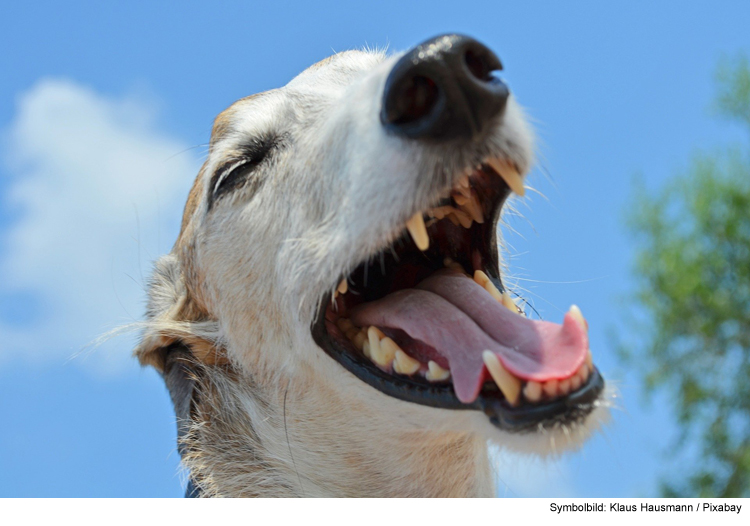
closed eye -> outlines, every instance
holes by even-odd
[[[252,179],[252,173],[269,155],[278,144],[277,138],[255,139],[241,148],[238,156],[231,158],[220,165],[215,171],[211,180],[210,205],[221,197],[243,186]],[[256,178],[252,186],[255,191],[260,183]]]

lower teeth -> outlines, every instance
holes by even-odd
[[[386,372],[409,376],[419,373],[427,380],[434,383],[450,379],[450,371],[431,360],[425,365],[409,355],[391,338],[385,335],[379,328],[372,326],[365,328],[356,328],[348,318],[339,317],[336,322],[337,327],[353,344],[360,351],[375,364]],[[586,360],[573,376],[560,380],[554,379],[546,382],[524,381],[516,377],[502,366],[502,371],[496,370],[494,375],[490,372],[493,379],[512,406],[518,405],[521,393],[527,402],[534,404],[544,401],[550,401],[576,391],[586,383],[593,369],[590,350]]]

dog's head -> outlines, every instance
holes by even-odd
[[[595,406],[604,382],[591,363],[585,320],[573,307],[561,325],[528,319],[503,285],[496,227],[507,197],[524,193],[523,178],[532,165],[532,138],[521,109],[496,73],[502,67],[497,57],[477,40],[449,34],[426,42],[405,54],[390,56],[374,51],[341,52],[309,68],[284,87],[240,100],[219,116],[214,125],[208,157],[195,182],[184,213],[181,234],[172,252],[159,262],[151,288],[148,326],[138,352],[141,361],[161,368],[164,348],[181,339],[204,364],[230,364],[257,384],[303,384],[310,396],[335,397],[342,411],[353,410],[404,428],[452,429],[512,434],[546,436],[562,428],[557,446],[578,440],[565,425],[582,423]]]

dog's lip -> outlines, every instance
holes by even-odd
[[[604,387],[603,378],[595,367],[587,382],[576,391],[548,402],[533,405],[511,406],[494,384],[485,383],[477,398],[472,403],[463,403],[457,397],[451,384],[433,384],[406,376],[395,376],[383,371],[359,355],[349,351],[328,334],[325,324],[325,313],[329,302],[324,299],[319,310],[319,315],[312,328],[313,339],[328,355],[363,382],[385,394],[404,401],[436,408],[452,410],[476,410],[484,412],[494,426],[505,431],[514,432],[535,431],[541,426],[546,427],[575,421],[591,412]]]

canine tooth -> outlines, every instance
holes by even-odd
[[[530,381],[526,383],[523,389],[523,393],[526,399],[532,402],[537,402],[541,400],[542,394],[542,384],[534,381]]]
[[[344,278],[338,286],[337,288],[337,292],[341,294],[346,294],[348,290],[348,283],[346,278]]]
[[[397,348],[393,362],[393,367],[394,371],[400,374],[411,375],[418,371],[421,365],[419,361],[411,357],[405,353],[399,348]],[[396,345],[394,341],[393,345]]]
[[[490,374],[510,405],[514,407],[518,403],[521,391],[521,380],[514,376],[509,372],[504,367],[497,356],[489,350],[483,351],[483,360]]]
[[[525,195],[525,189],[523,185],[523,179],[516,169],[506,162],[495,158],[489,158],[486,162],[501,176],[511,189],[515,193],[521,197]]]
[[[422,213],[418,212],[407,221],[406,226],[417,247],[422,251],[429,249],[429,238],[424,221],[422,217]]]
[[[584,317],[583,317],[582,313],[580,309],[577,305],[571,305],[568,312],[573,316],[575,320],[583,326],[585,330],[588,330],[588,324]]]
[[[557,396],[558,392],[558,380],[554,379],[543,383],[542,388],[544,392],[549,398],[553,398]]]
[[[433,382],[438,381],[447,380],[450,376],[450,371],[443,368],[431,359],[428,363],[428,370],[426,374],[426,379]]]

